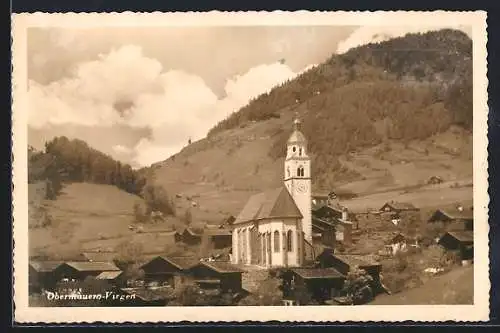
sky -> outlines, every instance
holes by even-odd
[[[28,138],[29,144],[40,150],[46,141],[61,135],[84,140],[93,147],[136,168],[164,160],[181,150],[190,138],[194,141],[203,138],[215,124],[248,103],[252,99],[281,83],[324,61],[334,53],[342,53],[353,47],[404,35],[409,32],[425,32],[436,28],[388,27],[308,26],[297,27],[290,26],[248,27],[187,27],[72,29],[52,28],[30,28],[28,35],[28,97],[29,101]]]

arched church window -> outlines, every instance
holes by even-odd
[[[302,156],[302,148],[299,148],[299,156]]]
[[[287,176],[290,177],[290,168],[287,168]]]
[[[297,176],[302,177],[304,176],[304,168],[301,166],[297,168]]]
[[[292,237],[293,239],[293,234],[292,230],[288,230],[286,239],[287,241],[287,250],[288,252],[292,252],[293,251],[292,242],[293,242]]]
[[[280,236],[279,231],[275,231],[274,234],[274,252],[279,252],[280,250]]]
[[[295,152],[296,152],[296,148],[297,147],[293,146],[292,151]]]

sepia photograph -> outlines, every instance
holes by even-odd
[[[197,307],[223,307],[217,313],[256,306],[269,313],[284,312],[282,306],[319,309],[328,313],[377,311],[382,306],[481,306],[480,318],[488,315],[488,243],[486,149],[486,79],[486,15],[471,13],[460,21],[442,11],[443,20],[418,12],[406,20],[402,11],[399,21],[363,20],[360,13],[352,13],[349,20],[319,19],[285,19],[286,13],[261,15],[227,15],[232,20],[201,20],[205,14],[187,14],[195,24],[180,24],[181,18],[149,20],[129,17],[128,24],[115,24],[122,14],[98,15],[80,21],[77,14],[45,16],[30,13],[16,21],[23,36],[17,40],[20,58],[12,58],[18,81],[13,110],[15,158],[24,160],[14,167],[15,184],[14,203],[15,246],[16,290],[23,289],[23,302],[32,314],[50,307],[52,319],[65,309],[99,308],[102,314],[127,308],[154,308],[167,322],[170,309]]]

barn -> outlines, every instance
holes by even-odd
[[[185,271],[192,267],[199,261],[194,258],[188,257],[177,257],[157,256],[152,259],[140,267],[144,272],[146,281],[149,282],[167,283],[172,286],[176,285],[175,277],[178,276],[184,275]]]
[[[473,242],[474,244],[473,232],[468,230],[464,230],[462,231],[450,231],[443,235],[440,239],[438,243],[442,246],[447,250],[456,252],[461,260],[472,260],[474,255]]]
[[[88,277],[96,277],[100,274],[104,272],[116,272],[121,270],[111,262],[65,262],[57,267],[54,271],[55,280],[59,282],[64,279],[79,281],[84,281]]]
[[[430,217],[428,220],[428,223],[441,223],[448,227],[448,229],[457,230],[466,230],[473,231],[473,209],[462,210],[456,209],[457,210],[437,209]]]
[[[56,280],[54,274],[54,270],[63,262],[55,261],[31,261],[29,264],[29,287],[30,293],[39,292],[44,289],[52,290],[56,284]]]
[[[203,261],[188,270],[188,273],[201,288],[208,289],[217,288],[223,291],[228,291],[237,292],[242,290],[242,275],[243,271],[236,266],[227,262],[209,262]]]
[[[317,260],[319,264],[318,266],[322,268],[333,268],[342,274],[346,275],[355,269],[361,269],[366,271],[373,279],[376,285],[380,285],[380,273],[382,269],[382,265],[367,255],[351,254],[334,254],[333,250],[327,249],[318,256]]]
[[[414,212],[419,211],[419,208],[415,207],[412,203],[402,202],[391,201],[386,203],[380,208],[380,212],[384,213],[388,213],[399,214],[402,212],[409,211],[413,211]]]
[[[321,304],[327,300],[340,294],[344,284],[345,279],[345,275],[339,272],[334,268],[294,268],[290,270],[291,274],[291,280],[289,283],[292,290],[302,287],[305,287],[307,291],[311,294],[312,298],[319,302]]]

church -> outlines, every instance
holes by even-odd
[[[293,131],[287,142],[287,151],[284,165],[283,186],[272,190],[253,195],[249,200],[233,223],[232,240],[232,263],[237,264],[259,265],[265,267],[294,267],[303,265],[307,248],[312,246],[312,219],[311,206],[312,202],[311,183],[311,163],[307,148],[307,140],[300,130],[300,121],[295,118]]]

